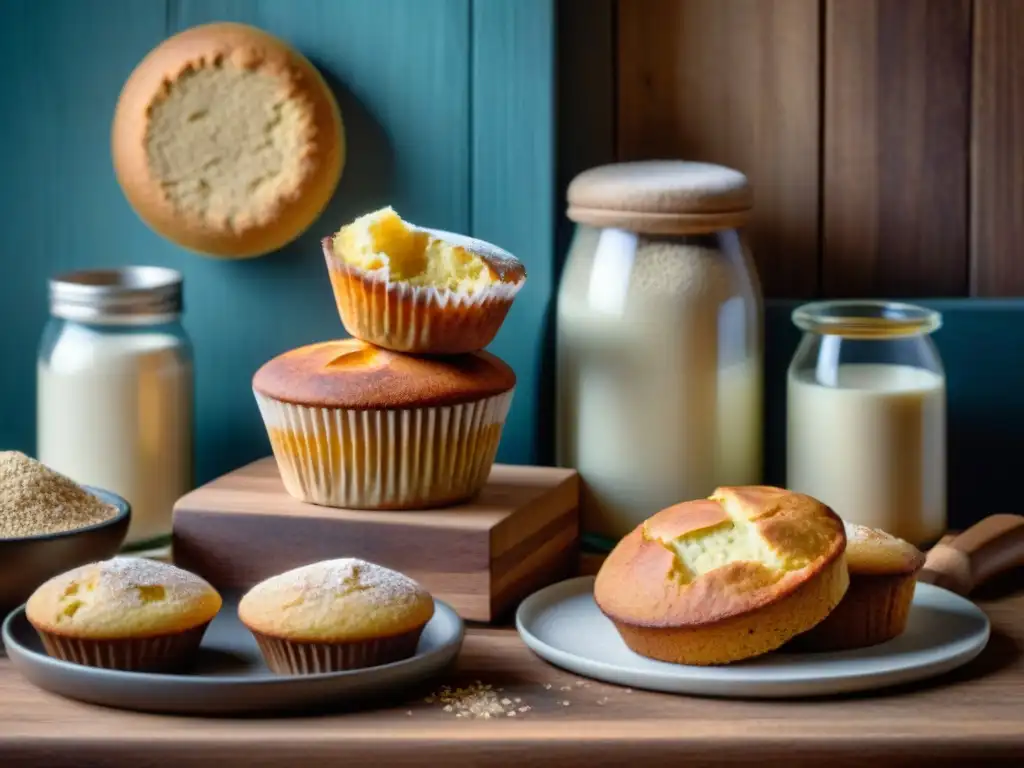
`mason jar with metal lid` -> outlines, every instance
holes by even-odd
[[[123,496],[132,506],[132,518],[125,548],[140,550],[164,545],[169,541],[173,504],[193,486],[193,369],[191,344],[182,324],[182,275],[171,269],[133,265],[118,269],[81,271],[59,276],[49,282],[50,319],[43,333],[37,364],[37,459],[79,483],[106,489]]]

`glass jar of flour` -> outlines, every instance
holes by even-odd
[[[946,380],[939,353],[930,335],[942,325],[939,312],[910,304],[872,300],[834,300],[803,305],[793,312],[793,321],[804,334],[788,370],[787,424],[787,487],[821,499],[848,521],[884,530],[921,547],[935,543],[946,531]]]
[[[193,373],[191,344],[180,322],[182,307],[182,276],[173,270],[155,267],[128,267],[120,269],[75,272],[52,279],[49,285],[50,320],[45,328],[37,362],[37,433],[39,461],[81,483],[106,489],[125,497],[132,506],[132,517],[125,547],[139,550],[162,545],[169,541],[173,504],[193,486]]]
[[[679,161],[652,161],[601,166],[578,175],[568,189],[568,215],[577,225],[558,293],[556,443],[557,463],[579,470],[583,484],[581,507],[583,533],[588,544],[605,549],[657,511],[684,500],[706,497],[719,485],[759,484],[762,476],[762,413],[763,305],[757,273],[739,231],[751,208],[751,191],[744,174],[721,166]]]

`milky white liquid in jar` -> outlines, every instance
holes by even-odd
[[[125,498],[131,505],[132,517],[125,545],[134,547],[164,544],[171,531],[173,504],[193,487],[193,371],[190,344],[173,316],[149,326],[135,318],[133,326],[103,314],[103,301],[114,302],[108,285],[106,299],[93,297],[89,323],[71,321],[57,312],[46,333],[37,368],[37,440],[39,460],[81,484],[109,490]],[[60,311],[73,315],[81,308],[61,305]],[[130,296],[122,301],[139,300],[143,313],[148,308],[144,301]],[[149,309],[160,308],[159,299],[149,299]],[[131,280],[119,274],[115,279]]]
[[[790,370],[788,384],[787,487],[822,500],[848,521],[884,530],[919,546],[937,540],[944,532],[946,519],[946,392],[944,375],[911,365],[877,363],[843,363],[830,372],[828,385],[817,380],[814,370]]]
[[[652,239],[619,230],[579,228],[559,291],[557,350],[557,456],[559,464],[576,468],[583,479],[581,507],[584,532],[615,540],[661,509],[684,500],[706,497],[719,485],[757,484],[761,477],[762,358],[756,320],[760,305],[745,272],[710,240]],[[725,239],[734,246],[733,259],[744,258],[738,240]]]

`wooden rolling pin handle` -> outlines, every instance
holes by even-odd
[[[957,536],[945,538],[929,551],[918,580],[945,588],[965,596],[989,578],[1007,570],[1024,565],[1024,516],[1008,514],[997,514],[985,518]]]

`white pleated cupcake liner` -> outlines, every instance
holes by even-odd
[[[331,643],[299,642],[270,636],[251,630],[267,665],[275,674],[288,675],[307,675],[357,669],[377,666],[409,658],[415,653],[423,628],[396,636],[363,641]]]
[[[395,351],[410,353],[455,354],[477,351],[486,347],[498,332],[517,294],[525,282],[525,278],[515,283],[498,282],[484,290],[472,294],[429,286],[413,286],[403,282],[388,282],[386,270],[368,271],[349,266],[336,257],[325,241],[324,250],[336,302],[343,325],[354,338]]]
[[[358,410],[304,406],[287,403],[254,392],[285,488],[296,499],[324,506],[355,509],[410,509],[432,507],[464,501],[476,495],[488,480],[515,389],[496,396],[458,405],[389,410]]]
[[[76,638],[60,635],[37,629],[45,650],[49,656],[65,661],[92,667],[126,671],[157,671],[181,667],[193,659],[209,624],[205,623],[197,627],[177,633],[141,638],[95,639]]]

